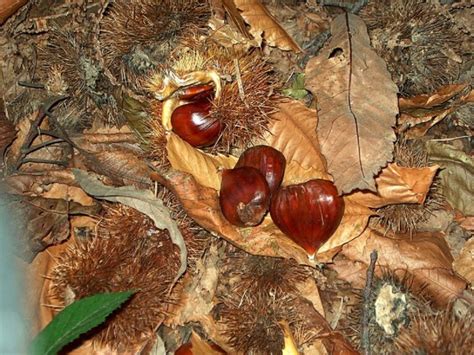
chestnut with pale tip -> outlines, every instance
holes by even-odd
[[[272,194],[279,188],[283,179],[286,165],[286,160],[282,153],[272,147],[263,145],[255,146],[248,149],[242,153],[235,167],[249,166],[258,169],[265,177]]]
[[[205,147],[214,144],[218,139],[222,129],[222,123],[218,120],[214,119],[209,115],[211,106],[213,104],[206,99],[204,99],[177,107],[173,112],[171,116],[171,123],[172,129],[177,135],[190,144],[195,147]]]
[[[343,198],[339,196],[335,186],[331,181],[319,179],[314,179],[304,183],[282,187],[276,192],[272,198],[270,209],[271,218],[281,231],[295,242],[306,250],[310,259],[314,259],[315,254],[321,245],[327,241],[333,234],[336,230],[340,223],[344,212],[344,202]]]
[[[222,174],[222,181],[219,198],[220,206],[223,214],[228,221],[232,224],[241,227],[246,227],[258,225],[263,219],[268,210],[270,202],[270,190],[264,176],[256,168],[250,167],[242,167],[238,168],[224,170]]]

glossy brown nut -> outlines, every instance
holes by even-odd
[[[321,245],[328,240],[338,227],[342,218],[344,211],[344,200],[338,195],[337,190],[333,183],[327,180],[315,179],[302,184],[292,185],[280,188],[274,195],[271,202],[270,212],[273,222],[279,227],[281,231],[306,250],[310,256],[315,254]]]
[[[222,181],[219,199],[222,212],[226,219],[234,225],[242,227],[259,225],[268,210],[270,202],[270,191],[267,183],[263,175],[257,169],[250,167],[241,167],[239,168],[224,170],[222,176]]]
[[[184,140],[193,146],[198,147],[204,147],[214,144],[217,140],[220,134],[222,127],[221,121],[212,119],[209,115],[211,104],[208,100],[203,100],[180,106],[173,111],[171,118],[171,123],[173,131]]]
[[[212,85],[206,84],[202,84],[204,85],[199,85],[188,87],[183,89],[179,91],[178,97],[183,100],[191,100],[195,101],[207,98],[212,98],[212,97],[214,93],[214,89]]]
[[[270,189],[271,193],[275,192],[281,184],[284,175],[286,164],[286,160],[281,152],[269,146],[260,145],[247,149],[240,157],[235,167],[249,166],[258,169],[265,177]]]

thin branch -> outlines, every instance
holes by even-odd
[[[376,250],[373,250],[370,255],[370,263],[367,270],[366,283],[363,293],[363,303],[362,324],[361,347],[362,350],[365,355],[371,355],[370,339],[369,328],[369,324],[370,300],[372,292],[372,285],[375,269],[376,262],[378,257],[378,254]]]

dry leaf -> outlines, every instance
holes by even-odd
[[[216,18],[212,18],[209,22],[209,26],[213,31],[210,35],[215,41],[224,47],[229,48],[233,48],[242,49],[243,51],[247,51],[253,47],[259,47],[259,44],[255,40],[247,38],[227,24],[222,20]]]
[[[196,333],[193,330],[190,340],[189,353],[193,355],[216,355],[227,354],[223,351],[219,350],[217,346],[209,343],[203,339]]]
[[[339,226],[335,232],[328,241],[321,246],[317,253],[318,262],[330,262],[339,251],[342,246],[347,243],[356,238],[363,233],[367,226],[369,217],[375,213],[365,206],[361,205],[353,196],[344,196],[345,209],[343,217]]]
[[[373,230],[367,229],[365,233],[343,247],[342,253],[352,261],[366,263],[370,260],[370,254],[372,250],[377,250],[379,255],[376,265],[401,274],[407,274],[413,277],[413,286],[418,287],[431,296],[438,305],[445,305],[452,301],[462,293],[466,286],[466,282],[454,274],[451,264],[453,260],[447,244],[441,235],[433,233],[421,233],[413,235],[412,241],[408,238],[384,236]]]
[[[45,192],[41,193],[41,197],[52,199],[61,199],[67,201],[72,201],[77,203],[83,206],[91,206],[96,204],[95,200],[85,193],[82,189],[78,187],[61,184],[54,183],[53,185],[47,186]]]
[[[415,203],[422,204],[424,201],[432,183],[432,181],[439,167],[437,165],[423,168],[412,168],[399,166],[394,162],[382,170],[381,174],[376,178],[377,194],[369,192],[357,192],[351,195],[358,203],[371,208],[377,208],[391,204],[410,203]]]
[[[328,179],[328,175],[323,171],[319,171],[313,168],[303,168],[298,162],[294,161],[289,161],[286,166],[285,173],[282,183],[283,186],[302,183],[306,182],[312,179]]]
[[[294,259],[301,264],[313,265],[310,261],[305,251],[285,236],[278,229],[273,223],[265,223],[265,221],[259,226],[251,228],[239,228],[229,223],[223,215],[220,209],[217,191],[211,188],[199,185],[191,175],[176,171],[169,173],[164,180],[159,181],[176,193],[188,215],[204,228],[219,236],[224,238],[228,241],[251,254],[267,256],[277,256]]]
[[[175,134],[170,134],[168,138],[167,147],[168,159],[174,169],[184,172],[192,174],[198,183],[203,186],[210,187],[216,190],[220,190],[221,181],[221,177],[219,173],[222,169],[232,169],[235,165],[238,159],[232,156],[214,155],[208,154],[194,148]]]
[[[441,105],[463,91],[469,84],[449,84],[442,87],[435,92],[431,94],[422,94],[407,98],[401,97],[399,100],[399,108],[402,113],[410,109],[417,108],[430,108]]]
[[[309,61],[305,71],[306,87],[317,97],[319,113],[318,132],[322,152],[327,161],[329,173],[334,177],[334,181],[340,192],[348,193],[355,189],[376,191],[374,177],[391,158],[395,136],[393,128],[398,110],[397,93],[398,89],[392,80],[384,62],[371,47],[365,24],[359,17],[351,14],[339,15],[332,23],[331,28],[332,37],[329,43],[317,56]]]
[[[474,238],[470,238],[465,244],[460,253],[456,259],[453,263],[453,267],[456,272],[470,283],[471,285],[474,284]]]
[[[16,130],[14,125],[9,121],[5,118],[3,116],[3,112],[0,112],[0,164],[3,164],[3,154],[6,148],[12,143],[16,136]],[[0,108],[1,110],[1,106],[0,104]]]
[[[429,157],[431,161],[438,164],[443,168],[440,173],[442,192],[450,204],[467,216],[474,216],[474,159],[467,154],[451,145],[433,141],[428,141],[426,145]]]
[[[279,111],[272,115],[273,120],[269,129],[269,134],[264,138],[265,144],[269,145],[282,152],[286,159],[290,169],[291,162],[295,162],[305,169],[312,169],[317,177],[328,179],[325,168],[324,159],[321,155],[316,130],[318,119],[316,111],[308,108],[303,104],[295,100],[292,101],[286,100],[278,106]],[[291,180],[291,176],[286,178]]]
[[[233,0],[238,9],[242,11],[241,15],[250,26],[250,33],[257,39],[263,35],[268,45],[279,48],[283,50],[291,50],[297,52],[301,52],[301,48],[281,26],[264,5],[258,0]]]

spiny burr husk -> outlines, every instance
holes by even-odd
[[[390,271],[384,271],[383,276],[374,278],[372,287],[371,296],[368,301],[368,327],[370,336],[369,340],[371,348],[375,353],[394,353],[394,342],[404,327],[410,323],[418,312],[429,313],[433,312],[422,291],[415,294],[412,285],[412,279],[406,274],[400,278]],[[355,291],[355,303],[351,305],[346,309],[345,316],[340,323],[339,329],[343,332],[356,348],[360,349],[362,329],[363,328],[362,321],[364,302],[363,290],[359,289]]]
[[[398,204],[390,205],[377,209],[377,215],[371,219],[371,222],[382,227],[386,232],[405,233],[411,235],[419,229],[419,225],[424,222],[436,211],[442,208],[444,199],[439,190],[438,179],[439,178],[435,177],[429,191],[423,204]],[[400,136],[394,147],[394,161],[399,165],[405,167],[420,168],[430,166],[428,155],[422,142],[418,140],[408,140]]]
[[[228,339],[228,343],[239,353],[252,354],[282,354],[282,350],[284,345],[284,335],[279,322],[283,321],[287,321],[290,325],[295,335],[305,333],[298,330],[304,324],[302,317],[297,308],[298,300],[294,297],[289,296],[277,298],[265,297],[249,293],[245,295],[235,295],[224,298],[222,303],[218,304],[213,311],[216,318],[224,327],[223,335]]]
[[[249,147],[257,140],[263,137],[271,120],[270,115],[274,112],[278,98],[274,91],[278,86],[271,74],[272,68],[255,52],[244,55],[235,53],[211,43],[188,40],[189,45],[175,52],[167,65],[163,66],[152,75],[146,84],[150,93],[156,100],[160,99],[162,103],[152,103],[152,120],[167,122],[165,111],[159,109],[166,106],[170,100],[175,100],[173,108],[182,104],[176,97],[180,95],[180,83],[204,84],[203,80],[214,85],[214,96],[208,117],[209,121],[220,121],[223,128],[216,142],[203,150],[213,153],[231,153],[234,149],[241,150]],[[150,124],[149,140],[151,146],[156,147],[155,152],[157,159],[166,155],[166,151],[160,152],[158,148],[163,146],[163,136],[166,130],[172,128],[165,122],[164,129],[156,127],[156,121]]]
[[[97,119],[108,124],[119,124],[125,122],[114,94],[119,88],[113,84],[97,56],[93,34],[63,30],[56,27],[51,32],[46,46],[38,49],[38,73],[44,84],[48,94],[52,96],[67,95],[69,99],[63,104],[61,112],[57,115],[60,123],[66,128],[82,128],[92,125],[92,120]]]
[[[101,24],[101,34],[100,39],[103,56],[107,67],[119,81],[135,90],[141,91],[139,79],[168,59],[169,55],[179,44],[184,37],[195,35],[203,30],[210,16],[210,7],[206,1],[198,0],[119,0],[111,4],[109,13],[105,16]]]
[[[170,301],[169,293],[180,265],[178,248],[173,244],[167,231],[157,229],[151,219],[134,209],[117,204],[105,206],[105,214],[99,224],[97,235],[87,242],[77,242],[61,256],[51,275],[53,282],[52,293],[55,298],[65,305],[75,300],[98,293],[131,290],[137,291],[129,301],[100,327],[92,331],[92,341],[99,346],[104,345],[117,352],[124,352],[153,337],[157,326],[162,322],[166,314],[167,305]]]
[[[233,291],[242,294],[249,292],[274,297],[282,297],[289,294],[298,295],[297,285],[309,279],[312,275],[311,271],[307,268],[300,265],[291,259],[287,259],[250,255],[238,249],[234,249],[225,259],[222,272],[228,277],[236,280]]]
[[[471,354],[474,347],[474,336],[472,332],[474,328],[474,316],[472,311],[458,318],[450,308],[442,312],[434,314],[427,314],[418,312],[408,327],[402,330],[395,342],[396,352],[406,354],[455,354],[459,355],[464,354]]]
[[[158,196],[169,210],[172,219],[175,220],[182,234],[186,246],[188,259],[187,260],[189,271],[193,272],[195,268],[197,260],[201,259],[209,247],[214,237],[209,232],[198,225],[194,220],[189,217],[176,196],[176,195],[166,188],[160,186]]]
[[[461,59],[461,46],[464,40],[462,32],[458,29],[442,6],[435,6],[427,2],[412,0],[382,0],[370,2],[360,14],[367,25],[372,44],[377,52],[386,62],[393,79],[399,87],[401,93],[406,96],[431,92],[442,85],[451,83],[457,79],[459,74]]]

